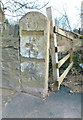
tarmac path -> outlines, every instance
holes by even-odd
[[[72,94],[68,91],[70,91],[70,88],[63,86],[62,85],[59,91],[49,95],[46,100],[44,100],[41,98],[24,93],[16,93],[12,99],[6,106],[3,111],[3,118],[81,118],[81,93],[72,93]]]

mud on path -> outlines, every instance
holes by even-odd
[[[4,108],[7,104],[7,103],[11,101],[11,99],[14,95],[16,92],[15,90],[7,89],[3,88],[2,91],[2,108]]]

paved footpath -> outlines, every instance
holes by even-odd
[[[69,93],[70,89],[70,88],[62,86],[61,87],[59,91],[49,95],[46,100],[44,100],[41,98],[33,96],[23,93],[16,93],[12,99],[7,105],[4,109],[3,112],[3,118],[81,118],[81,94],[79,93],[75,93],[71,94]]]

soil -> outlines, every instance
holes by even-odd
[[[13,97],[16,92],[15,90],[7,89],[3,88],[2,91],[2,108],[4,108],[7,104],[8,103],[10,102],[12,97]]]
[[[74,68],[72,68],[72,69],[64,80],[62,84],[65,86],[67,86],[71,88],[72,90],[72,92],[83,92],[83,74],[82,76],[83,72],[82,69],[78,70]]]

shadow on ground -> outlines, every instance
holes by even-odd
[[[81,93],[74,93],[72,94],[68,91],[70,91],[70,88],[63,86],[62,85],[59,91],[49,95],[46,100],[44,100],[41,98],[34,96],[29,95],[24,93],[16,93],[12,99],[7,105],[4,109],[3,112],[3,118],[81,118]]]

